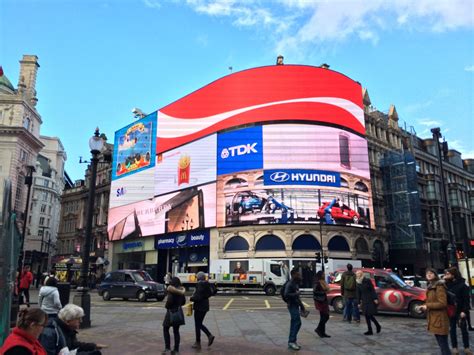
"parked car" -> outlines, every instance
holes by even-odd
[[[266,204],[266,198],[261,197],[256,194],[249,191],[244,191],[246,192],[241,192],[235,195],[232,201],[231,210],[233,213],[237,212],[241,215],[247,212],[261,211]]]
[[[166,292],[165,285],[155,282],[147,272],[142,270],[117,270],[106,274],[105,278],[98,287],[98,292],[106,302],[112,298],[122,298],[126,300],[134,298],[144,303],[148,298],[155,298],[159,301],[161,301],[165,298]]]
[[[386,313],[407,314],[412,317],[417,318],[424,318],[426,314],[417,307],[425,303],[426,296],[426,291],[421,288],[409,286],[397,275],[389,270],[362,268],[365,276],[369,278],[373,284],[377,293],[379,301],[378,311],[382,313]],[[336,278],[334,283],[329,284],[330,288],[328,295],[329,304],[333,307],[335,312],[342,313],[344,305],[343,298],[340,291],[340,284],[341,274],[346,270],[337,270],[335,273]]]
[[[347,206],[343,204],[342,206],[334,205],[331,208],[331,216],[333,220],[338,221],[342,221],[345,223],[349,223],[360,224],[360,214]],[[324,202],[322,206],[319,209],[317,213],[319,218],[324,218],[325,214],[325,210],[331,202]]]

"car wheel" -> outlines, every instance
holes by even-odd
[[[145,292],[142,290],[141,290],[137,293],[137,297],[140,302],[146,302],[147,299],[146,296]]]
[[[158,302],[160,302],[164,300],[165,296],[161,296],[156,298]]]
[[[111,299],[109,291],[103,291],[103,292],[102,296],[104,301],[109,301]]]
[[[123,298],[124,301],[128,301],[128,298]]]
[[[354,224],[358,224],[359,222],[359,218],[357,216],[353,216],[353,222]]]
[[[337,297],[333,299],[332,304],[333,308],[335,312],[341,314],[343,313],[344,305],[343,298],[341,297]]]
[[[265,294],[269,296],[271,296],[275,295],[276,291],[276,289],[274,285],[267,285],[264,289]]]
[[[409,310],[409,315],[413,318],[419,318],[417,319],[425,318],[426,315],[424,311],[418,309],[419,306],[423,305],[423,302],[419,301],[414,301],[410,303]]]

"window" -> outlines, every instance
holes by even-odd
[[[43,180],[43,185],[46,187],[50,186],[49,185],[49,181],[46,179]]]
[[[46,205],[44,204],[42,204],[41,209],[41,213],[45,213],[46,209]]]
[[[20,150],[20,161],[26,162],[28,159],[28,154],[25,150],[21,149]]]
[[[42,237],[44,234],[44,229],[38,229],[38,236]]]
[[[45,219],[44,217],[40,217],[39,221],[39,225],[42,225],[40,226],[44,225]]]
[[[278,276],[281,276],[281,269],[280,265],[278,265],[272,264],[270,267],[270,271],[274,274]]]
[[[134,281],[131,275],[129,274],[125,274],[125,282],[131,282],[133,283]]]
[[[15,195],[15,208],[16,210],[20,210],[21,202],[22,202],[23,190],[25,179],[24,175],[20,173],[18,176],[17,181],[17,183]]]
[[[47,201],[48,199],[48,193],[47,192],[43,192],[42,195],[42,199],[43,201]]]
[[[29,117],[25,117],[23,123],[23,127],[27,129],[28,130],[29,130],[31,125],[31,121]]]

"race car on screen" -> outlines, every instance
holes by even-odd
[[[330,202],[324,202],[322,206],[318,209],[318,217],[324,220],[326,224],[334,224],[335,220],[337,222],[360,224],[360,214],[347,206],[348,205],[342,204],[342,205],[337,201],[340,201],[335,199]]]

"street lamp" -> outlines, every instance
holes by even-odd
[[[94,203],[96,179],[97,173],[98,157],[105,145],[104,139],[100,136],[99,128],[96,128],[94,135],[89,140],[89,146],[92,154],[91,163],[91,174],[90,178],[85,232],[85,238],[82,259],[82,264],[80,277],[81,285],[78,289],[78,293],[74,297],[74,303],[80,305],[84,311],[84,315],[81,326],[83,328],[87,328],[91,326],[90,315],[90,296],[88,286],[89,264],[92,227],[94,208]]]
[[[442,151],[440,146],[439,141],[442,136],[440,132],[440,128],[439,127],[431,129],[432,134],[437,146],[438,156],[438,163],[440,171],[441,181],[443,196],[444,211],[445,219],[448,225],[448,230],[449,242],[446,249],[449,260],[449,266],[457,266],[456,250],[455,246],[454,237],[454,233],[453,233],[448,202],[448,198],[446,188],[442,158]]]
[[[182,232],[187,231],[191,229],[193,229],[193,219],[189,217],[189,215],[187,212],[185,218],[182,222]],[[188,270],[188,242],[186,239],[185,252],[185,272],[189,271]],[[186,233],[186,237],[187,239],[187,235]]]

